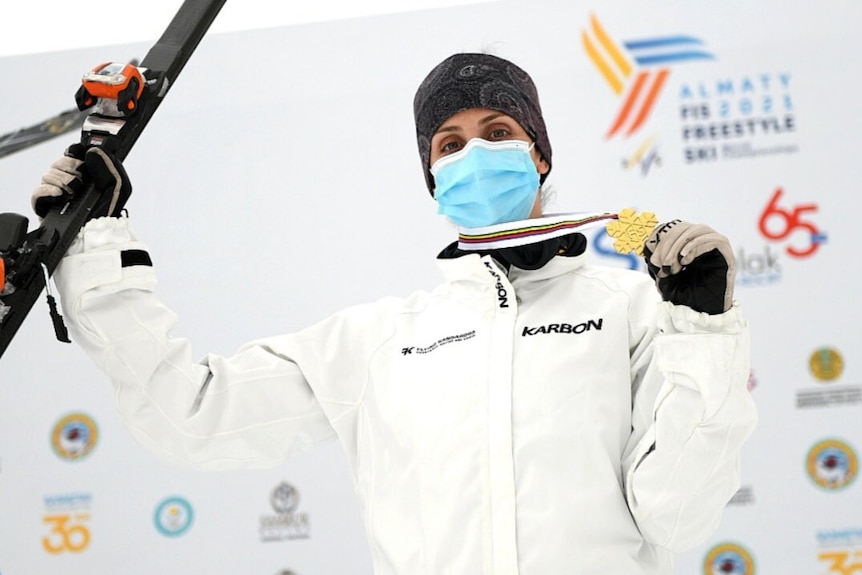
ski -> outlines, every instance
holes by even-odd
[[[30,147],[64,134],[80,129],[88,113],[87,111],[81,111],[75,108],[63,112],[32,126],[24,127],[0,136],[0,158]]]
[[[87,110],[82,110],[75,108],[66,110],[39,123],[31,126],[23,127],[0,136],[0,158],[31,147],[64,134],[80,130],[85,120],[91,112]],[[131,64],[137,66],[139,60],[132,60]]]
[[[102,64],[86,75],[76,97],[79,110],[93,109],[83,116],[82,143],[88,146],[106,146],[120,159],[124,160],[207,31],[226,0],[185,0],[163,33],[141,61],[140,67],[128,64]],[[50,289],[50,277],[98,201],[100,193],[90,186],[64,206],[50,211],[35,231],[27,232],[28,218],[18,214],[0,214],[0,357],[4,353],[32,307],[46,288],[49,309],[59,341],[69,341]],[[121,91],[116,88],[118,82],[123,82]]]

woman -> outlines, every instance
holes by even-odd
[[[552,152],[533,81],[515,64],[487,54],[456,54],[439,64],[419,87],[414,103],[419,152],[429,189],[443,214],[460,227],[462,240],[489,229],[507,242],[453,242],[437,259],[445,280],[437,289],[348,309],[298,333],[252,341],[230,357],[210,355],[196,364],[187,341],[169,336],[175,317],[153,294],[155,278],[146,250],[120,212],[131,188],[122,166],[102,150],[74,150],[52,166],[33,196],[37,214],[79,187],[83,165],[106,199],[71,248],[55,276],[73,335],[112,381],[120,410],[137,440],[168,459],[206,469],[271,466],[314,443],[336,436],[345,449],[360,500],[376,573],[670,574],[672,553],[702,542],[717,527],[723,507],[739,486],[739,451],[757,419],[746,389],[749,344],[746,324],[732,300],[733,256],[726,239],[705,226],[676,221],[661,226],[648,238],[645,251],[651,275],[584,264],[585,237],[576,231],[544,233],[540,185],[551,169]]]

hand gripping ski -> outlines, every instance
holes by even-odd
[[[120,160],[124,160],[224,4],[226,0],[185,0],[161,37],[152,47],[137,67],[133,64],[102,63],[84,76],[76,97],[78,109],[91,111],[83,122],[81,143],[87,146],[105,146]],[[54,209],[44,217],[39,228],[27,233],[27,217],[17,214],[0,214],[0,357],[4,353],[13,337],[42,292],[49,284],[50,277],[100,198],[96,190],[90,186],[64,206]],[[48,301],[58,340],[69,341],[49,289]]]

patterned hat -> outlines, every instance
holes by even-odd
[[[432,136],[447,119],[458,112],[473,108],[485,108],[503,112],[517,121],[534,141],[536,147],[550,168],[552,151],[541,111],[537,90],[529,75],[515,64],[498,57],[481,53],[460,53],[449,57],[434,68],[428,75],[417,90],[414,100],[414,114],[419,151],[427,185],[433,197],[434,179],[430,172],[430,148]],[[541,182],[546,178],[547,173],[541,176]]]

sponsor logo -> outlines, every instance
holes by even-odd
[[[524,327],[522,331],[522,337],[532,336],[542,334],[580,334],[594,329],[601,331],[604,318],[600,318],[597,320],[589,320],[585,322],[577,324],[561,323],[553,323],[536,327]]]
[[[296,489],[285,481],[273,489],[270,496],[270,502],[273,509],[280,514],[293,513],[299,505],[299,495]]]
[[[623,170],[630,171],[638,167],[641,176],[646,177],[650,172],[653,167],[661,167],[662,161],[656,134],[652,135],[645,140],[629,157],[624,157],[622,161]]]
[[[816,533],[817,540],[820,547],[847,546],[855,546],[862,547],[862,527],[856,527],[854,528],[821,530]]]
[[[796,408],[801,409],[841,407],[857,406],[862,405],[862,386],[844,386],[821,390],[801,390],[797,392],[796,401]]]
[[[862,549],[845,550],[823,551],[818,554],[818,559],[828,564],[826,573],[823,575],[853,575],[858,573],[862,573]]]
[[[606,140],[618,134],[630,136],[641,128],[659,97],[670,71],[669,65],[698,60],[713,60],[713,55],[705,50],[700,39],[687,35],[674,35],[624,41],[620,44],[614,41],[601,25],[595,16],[591,16],[589,28],[582,31],[582,45],[588,57],[605,82],[620,101],[620,106],[615,118],[605,135]]]
[[[808,366],[813,377],[820,384],[815,388],[810,388],[799,390],[796,396],[796,407],[800,409],[842,407],[857,406],[862,405],[862,385],[852,385],[834,386],[834,384],[842,374],[844,365],[843,359],[838,350],[828,347],[824,347],[814,351],[809,358]]]
[[[624,254],[617,252],[613,247],[614,240],[610,237],[605,228],[601,228],[593,237],[590,244],[601,257],[614,267],[621,267],[633,270],[642,270],[646,267],[642,259],[632,252],[628,252]]]
[[[260,517],[259,533],[261,541],[269,542],[310,538],[310,520],[307,513],[297,511],[299,506],[300,499],[298,489],[286,482],[281,482],[270,492],[270,504],[275,514],[264,515]]]
[[[803,259],[813,256],[827,238],[810,216],[818,210],[817,205],[813,203],[804,203],[786,207],[782,199],[784,188],[778,187],[772,193],[758,217],[757,224],[758,233],[769,243],[761,247],[753,249],[740,247],[736,253],[737,273],[737,284],[749,286],[762,286],[776,283],[781,280],[783,272],[782,257],[789,256],[795,259]]]
[[[193,510],[191,505],[185,498],[173,496],[162,500],[157,506],[154,512],[154,524],[158,532],[163,535],[169,537],[177,537],[188,531],[192,524],[194,516]]]
[[[672,228],[681,223],[681,220],[676,219],[665,223],[659,226],[654,233],[655,233],[655,238],[654,240],[656,244],[661,240],[663,235],[669,232]]]
[[[54,555],[68,552],[79,553],[85,550],[90,542],[90,531],[87,525],[91,517],[90,510],[93,497],[88,493],[69,493],[45,496],[44,500],[46,511],[42,519],[48,531],[41,539],[42,547],[46,553]]]
[[[438,340],[429,345],[422,347],[415,346],[403,347],[401,351],[402,356],[413,355],[420,355],[429,353],[445,345],[457,342],[465,341],[471,339],[477,335],[475,330],[455,335],[445,337]]]
[[[633,270],[643,269],[642,260],[632,252],[622,254],[616,251],[613,247],[613,241],[604,228],[596,233],[591,244],[597,253],[606,259],[611,260],[616,264],[616,267],[624,267]]]
[[[710,549],[705,557],[703,565],[703,575],[753,575],[755,572],[755,567],[752,555],[747,549],[740,545],[735,543],[721,543]]]
[[[858,460],[855,452],[846,442],[836,439],[826,439],[815,444],[809,451],[806,458],[806,467],[808,474],[817,486],[829,491],[841,490],[851,484],[856,477],[858,465]]]
[[[63,417],[56,422],[51,431],[51,443],[54,453],[60,458],[71,461],[83,460],[95,448],[98,437],[97,427],[93,419],[84,413],[72,413]]]
[[[792,95],[792,75],[788,70],[773,71],[757,70],[710,78],[685,78],[677,83],[679,112],[678,116],[682,163],[692,165],[727,160],[747,159],[779,154],[796,154],[800,148],[795,141],[797,124]],[[703,40],[687,33],[616,42],[594,15],[588,24],[581,32],[582,50],[619,102],[616,114],[605,134],[606,141],[617,136],[627,138],[637,133],[648,124],[648,118],[660,100],[672,67],[684,64],[714,61],[716,57],[706,48]],[[655,133],[639,143],[634,152],[623,154],[622,166],[626,171],[638,167],[643,176],[662,162]]]
[[[779,206],[779,201],[783,194],[783,189],[779,186],[773,193],[771,197],[760,216],[758,223],[758,228],[762,236],[773,242],[787,242],[784,252],[794,258],[806,258],[814,254],[827,238],[811,220],[806,218],[805,214],[816,212],[818,208],[816,204],[812,203],[798,204],[789,209]]]
[[[777,282],[781,279],[782,273],[778,254],[767,244],[758,251],[752,251],[742,247],[738,249],[735,257],[737,270],[737,283],[744,285],[762,286]]]
[[[618,135],[625,139],[637,133],[648,124],[647,120],[660,98],[672,66],[698,61],[709,61],[714,59],[714,55],[706,50],[702,40],[688,34],[678,34],[617,42],[606,31],[595,16],[591,16],[589,26],[582,30],[581,38],[584,51],[592,64],[618,101],[618,110],[605,134],[606,141]],[[623,152],[622,168],[627,171],[637,170],[644,177],[663,163],[657,134],[652,134],[641,141],[632,152]]]
[[[851,575],[862,573],[862,528],[857,527],[851,528],[821,530],[817,532],[816,536],[819,548],[818,560],[824,563],[827,570],[823,575]]]
[[[721,160],[745,159],[778,154],[795,154],[799,146],[792,141],[796,128],[796,122],[791,95],[791,75],[788,71],[772,72],[761,71],[734,76],[723,76],[717,79],[684,82],[679,89],[679,100],[684,162],[690,165]]]
[[[843,370],[843,359],[839,352],[832,348],[825,347],[817,350],[811,354],[808,364],[812,374],[817,380],[825,382],[833,381],[839,377]]]
[[[500,308],[508,308],[508,293],[505,285],[503,284],[501,275],[490,262],[486,261],[484,263],[491,276],[496,280],[495,287],[497,291],[498,304]]]

